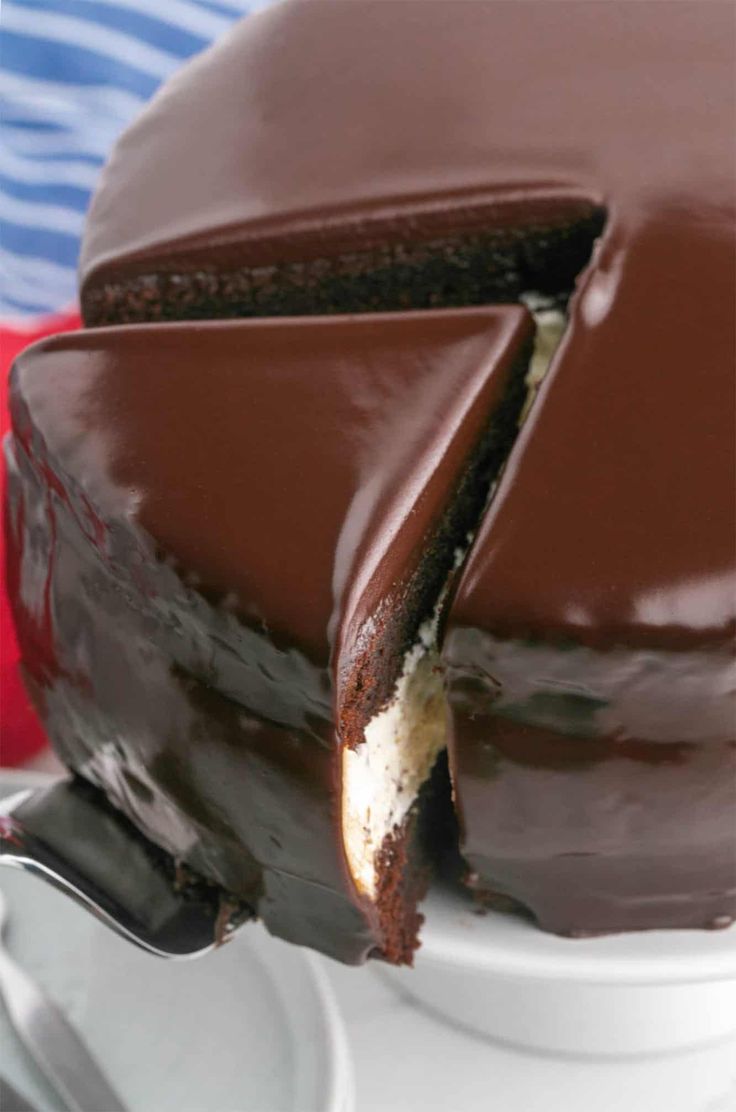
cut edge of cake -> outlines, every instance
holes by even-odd
[[[347,724],[341,757],[341,827],[347,866],[357,891],[376,906],[384,942],[377,955],[392,963],[411,965],[423,919],[417,907],[426,893],[436,863],[423,831],[432,826],[433,816],[447,812],[446,794],[452,790],[446,774],[442,777],[442,760],[447,751],[450,714],[440,650],[443,619],[457,574],[462,567],[485,508],[492,498],[515,438],[513,430],[523,424],[564,333],[567,317],[550,299],[535,293],[523,297],[536,323],[532,352],[521,360],[525,373],[517,366],[505,399],[506,430],[494,452],[488,434],[468,468],[462,485],[472,492],[466,519],[456,525],[444,554],[452,556],[431,608],[419,625],[413,644],[406,651],[389,699],[359,727],[355,741],[355,722]],[[492,427],[498,442],[498,413]]]

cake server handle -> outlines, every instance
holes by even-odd
[[[13,1027],[43,1074],[57,1092],[70,1112],[126,1112],[125,1107],[110,1086],[87,1049],[63,1014],[41,989],[12,958],[0,941],[0,991]],[[0,892],[0,935],[4,918],[4,899]]]
[[[4,1076],[0,1075],[0,1108],[5,1112],[38,1112],[35,1106],[30,1103],[23,1095],[18,1092]]]
[[[214,948],[218,939],[245,921],[249,912],[230,913],[218,889],[206,886],[179,890],[173,880],[173,863],[109,805],[102,793],[85,782],[70,778],[46,788],[20,792],[0,800],[0,865],[18,868],[31,873],[61,891],[125,939],[156,956],[181,959],[199,956]]]

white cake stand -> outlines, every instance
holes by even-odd
[[[725,1038],[736,1030],[736,927],[713,931],[650,931],[579,940],[548,935],[519,917],[491,911],[479,916],[462,894],[440,887],[431,892],[422,909],[426,919],[414,970],[375,965],[379,977],[442,1017],[495,1041],[557,1054],[619,1056],[674,1052]]]

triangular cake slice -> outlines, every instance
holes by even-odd
[[[57,751],[70,767],[100,787],[153,841],[262,917],[272,932],[354,963],[375,952],[394,962],[410,961],[416,940],[423,868],[411,838],[419,795],[445,742],[445,711],[433,647],[435,606],[515,435],[533,329],[525,308],[505,307],[365,316],[136,326],[98,329],[45,340],[20,356],[11,384],[14,432],[10,445],[10,579],[26,674]]]

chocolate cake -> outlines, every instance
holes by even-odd
[[[531,318],[521,306],[364,316],[97,328],[44,341],[23,353],[14,370],[11,399],[15,436],[10,448],[10,582],[28,679],[58,752],[70,767],[97,785],[157,844],[258,914],[275,933],[355,962],[374,949],[392,961],[411,960],[418,924],[415,906],[427,873],[411,836],[417,797],[445,743],[442,684],[429,627],[437,601],[516,431],[531,343]]]
[[[22,358],[15,372],[9,563],[27,675],[58,751],[159,845],[258,913],[274,932],[353,962],[375,952],[395,962],[412,959],[425,862],[415,828],[443,783],[438,756],[447,745],[468,883],[481,900],[519,904],[557,933],[727,925],[736,914],[734,678],[736,491],[733,205],[733,10],[726,4],[605,3],[316,2],[283,4],[248,19],[169,82],[117,145],[90,210],[80,273],[85,332],[45,343]],[[529,368],[533,311],[537,353]]]

